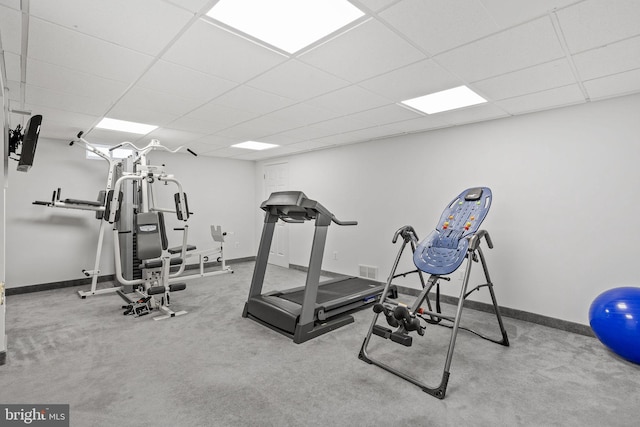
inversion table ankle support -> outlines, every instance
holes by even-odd
[[[484,187],[466,189],[450,203],[441,215],[437,228],[425,239],[420,243],[416,231],[410,226],[405,226],[396,231],[392,240],[395,244],[400,236],[403,240],[379,303],[374,305],[374,317],[360,351],[359,358],[368,363],[376,365],[418,386],[427,393],[440,399],[445,397],[456,338],[459,329],[464,329],[488,340],[509,347],[508,338],[502,320],[480,243],[483,236],[489,248],[494,248],[488,232],[479,229],[490,208],[492,197],[491,189]],[[381,337],[406,346],[411,346],[413,337],[409,334],[414,331],[423,336],[426,328],[421,322],[451,327],[451,334],[441,381],[437,386],[433,387],[409,374],[376,360],[368,353],[367,349],[373,335]],[[501,339],[493,339],[459,325],[465,299],[473,292],[485,287],[489,290],[495,315],[500,329]],[[440,280],[451,280],[446,276],[456,271],[467,258],[467,262],[455,316],[443,315],[440,308]],[[411,306],[387,301],[387,292],[391,288],[393,279],[417,272],[423,289]],[[418,269],[404,273],[395,274],[403,252],[407,243],[411,246],[414,264]],[[471,269],[473,262],[481,262],[486,282],[475,287],[471,291],[467,291]],[[436,291],[436,311],[433,311],[428,295],[435,285]],[[380,313],[385,315],[387,325],[377,325]],[[429,274],[429,278],[425,281],[423,272]],[[385,326],[397,328],[393,331]],[[421,307],[426,302],[427,308]]]

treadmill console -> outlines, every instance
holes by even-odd
[[[269,212],[281,218],[288,218],[296,220],[311,220],[316,218],[319,213],[326,215],[330,218],[332,214],[318,202],[308,198],[302,191],[283,191],[272,193],[267,200],[262,203],[261,207],[264,211]]]
[[[283,191],[272,193],[267,200],[262,203],[261,208],[265,210],[265,208],[287,206],[302,206],[305,201],[309,199],[307,197],[302,191]]]

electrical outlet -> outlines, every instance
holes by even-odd
[[[239,248],[240,246],[240,242],[237,242],[236,240],[235,244],[235,248]]]
[[[334,260],[338,260],[338,253],[339,252],[335,251],[333,253],[333,258]]]

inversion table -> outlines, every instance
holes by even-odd
[[[419,244],[417,233],[411,226],[404,226],[396,231],[392,240],[395,244],[400,236],[403,240],[380,300],[373,308],[375,314],[359,354],[359,358],[368,363],[376,365],[416,385],[429,394],[441,400],[445,397],[456,338],[459,329],[464,329],[485,339],[504,346],[509,346],[507,334],[504,327],[484,256],[480,244],[483,236],[488,247],[494,248],[488,232],[478,229],[490,209],[492,197],[491,190],[485,186],[465,190],[450,203],[444,211],[435,230]],[[368,352],[368,347],[373,335],[407,346],[411,346],[413,337],[410,333],[415,332],[420,336],[424,335],[427,324],[436,324],[451,328],[451,334],[442,377],[437,387],[430,386],[413,376],[375,359]],[[459,326],[465,299],[472,293],[482,288],[488,288],[501,334],[501,339],[493,339],[475,331]],[[454,272],[461,266],[466,258],[467,262],[455,315],[451,316],[443,314],[440,307],[440,280],[451,280],[447,276]],[[422,290],[411,306],[387,301],[387,294],[395,278],[402,277],[415,272],[419,277],[422,286]],[[395,274],[403,252],[408,243],[413,251],[413,260],[417,269],[405,273]],[[486,283],[481,284],[467,292],[473,262],[481,262]],[[436,308],[434,312],[428,294],[435,287],[436,293]],[[377,324],[380,314],[384,315],[387,325]],[[426,282],[423,273],[430,274]],[[421,307],[425,302],[427,307]]]

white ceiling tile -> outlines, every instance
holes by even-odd
[[[454,87],[460,86],[463,83],[457,78],[430,59],[427,59],[401,68],[359,83],[359,85],[371,91],[379,94],[395,102],[398,102],[427,94],[436,92]]]
[[[197,13],[201,11],[207,12],[217,0],[164,0],[170,3],[175,5],[175,6],[183,8],[193,13]]]
[[[563,58],[558,60],[531,67],[510,73],[476,82],[469,86],[478,92],[487,99],[492,100],[498,100],[527,94],[575,83],[575,78],[567,60]]]
[[[192,99],[180,98],[174,95],[147,89],[136,85],[132,88],[119,100],[114,109],[138,109],[152,111],[169,114],[175,116],[181,116],[193,110],[202,104],[200,100]]]
[[[299,103],[271,113],[266,116],[284,120],[291,124],[290,128],[294,128],[331,119],[341,115],[339,112],[323,109],[304,103]]]
[[[158,126],[162,126],[167,124],[174,119],[174,114],[164,112],[160,112],[155,109],[150,110],[140,106],[136,106],[132,103],[119,103],[104,114],[110,118],[154,125]]]
[[[358,7],[361,5],[375,12],[380,10],[394,3],[396,3],[400,0],[357,0],[351,2]]]
[[[219,157],[231,157],[246,154],[252,152],[248,150],[240,148],[230,147],[226,147],[222,148],[216,148],[210,151],[204,152],[205,155],[210,156],[208,155]]]
[[[357,86],[350,86],[306,101],[307,104],[326,110],[332,111],[338,115],[348,115],[360,111],[374,108],[391,103],[391,101],[379,95],[377,95],[367,90]]]
[[[348,82],[311,66],[295,60],[290,60],[253,79],[247,83],[250,86],[268,92],[299,101],[314,97],[319,95],[348,85]]]
[[[236,139],[224,137],[217,135],[206,135],[187,144],[190,148],[198,154],[220,148],[227,147],[238,142]]]
[[[177,129],[207,134],[215,133],[256,117],[255,114],[239,110],[224,107],[209,103],[197,109],[182,117],[176,119],[169,124],[169,127]]]
[[[206,120],[210,122],[222,125],[226,124],[226,128],[256,117],[256,113],[241,110],[215,104],[210,102],[192,111],[184,117],[201,120]]]
[[[629,70],[640,68],[640,36],[615,43],[574,55],[573,60],[580,76],[584,80],[588,80]]]
[[[2,45],[2,49],[6,52],[10,52],[19,55],[21,51],[21,27],[22,29],[21,19],[22,15],[19,9],[14,9],[0,5],[0,24]]]
[[[216,134],[219,136],[236,139],[242,141],[242,142],[252,140],[263,142],[263,137],[281,132],[289,129],[293,126],[289,121],[266,116],[264,116],[230,127],[219,132]]]
[[[178,97],[198,100],[203,103],[229,90],[237,85],[237,83],[187,68],[165,61],[158,61],[147,71],[137,83],[141,87],[155,91],[164,92]]]
[[[58,108],[61,110],[79,113],[83,113],[96,116],[100,116],[108,109],[111,104],[109,100],[95,98],[60,92],[38,87],[39,86],[26,85],[25,98],[26,103],[53,108]]]
[[[382,125],[381,128],[390,134],[409,133],[429,130],[452,126],[452,125],[442,114],[436,114],[434,115],[428,115],[408,120]]]
[[[299,104],[259,117],[221,131],[219,135],[249,140],[263,137],[288,131],[288,130],[300,128],[303,132],[308,124],[337,116],[339,114],[331,114],[318,108],[302,104]]]
[[[495,104],[511,114],[519,114],[555,108],[557,107],[577,104],[586,102],[578,85],[570,85],[563,87],[554,89],[495,102]]]
[[[164,127],[154,130],[146,136],[151,139],[158,139],[162,145],[169,146],[176,148],[179,146],[186,146],[190,142],[195,141],[205,136],[204,134],[200,133],[184,131],[185,130],[173,129]]]
[[[640,34],[640,2],[636,0],[587,0],[558,11],[557,15],[565,38],[571,53],[577,53],[592,48],[601,46]]]
[[[113,102],[119,98],[124,93],[128,86],[126,83],[89,74],[64,67],[36,60],[37,59],[29,59],[27,65],[27,80],[29,85],[91,98],[98,100]]]
[[[109,79],[131,82],[138,78],[142,72],[152,61],[151,57],[68,29],[31,17],[30,22],[30,31],[28,56],[32,58]]]
[[[395,104],[393,104],[353,114],[345,117],[368,124],[370,126],[374,126],[406,120],[418,117],[420,114],[408,109]]]
[[[293,104],[298,102],[292,99],[253,88],[246,85],[242,85],[235,88],[218,97],[211,101],[212,104],[230,108],[242,110],[258,114],[266,114]]]
[[[231,156],[229,157],[235,160],[252,161],[261,160],[264,158],[264,154],[259,151],[254,151],[256,152],[252,152],[245,154],[235,156]]]
[[[507,1],[501,0],[480,0],[490,14],[502,29],[508,27],[525,22],[549,13],[554,10],[559,9],[576,2],[580,0],[511,0]]]
[[[509,116],[509,114],[503,109],[496,105],[489,103],[485,103],[455,110],[439,113],[438,114],[442,116],[442,119],[455,125],[463,124],[495,119]]]
[[[423,54],[377,20],[372,19],[300,56],[300,59],[318,68],[355,83],[392,70],[425,58]]]
[[[32,111],[32,114],[40,114],[43,116],[40,135],[41,138],[61,139],[70,141],[75,138],[79,132],[88,130],[93,124],[97,122],[98,117],[85,114],[63,111],[56,108],[51,108],[29,104],[25,104],[25,109]]]
[[[371,127],[371,124],[367,123],[367,122],[355,119],[349,116],[345,116],[343,117],[339,117],[322,122],[312,124],[303,129],[299,129],[303,134],[308,133],[307,139],[316,139],[325,136],[347,132],[360,129]]]
[[[584,86],[591,99],[599,99],[629,94],[640,91],[640,68],[629,71],[596,79],[584,82]]]
[[[367,128],[364,129],[356,130],[332,135],[314,140],[315,141],[323,144],[326,146],[335,146],[355,143],[359,142],[363,142],[372,138],[365,136],[370,134],[370,130]]]
[[[294,137],[289,135],[287,131],[282,133],[274,134],[261,138],[260,142],[270,143],[278,145],[288,145],[299,142],[309,139],[306,133],[304,137]],[[305,127],[304,129],[309,129]]]
[[[318,141],[302,141],[302,142],[280,147],[234,156],[233,157],[234,159],[253,160],[259,160],[306,152],[327,148],[328,144],[326,142]]]
[[[111,0],[107,2],[100,0],[62,0],[50,1],[43,0],[30,2],[30,14],[47,21],[54,22],[69,29],[147,54],[156,55],[164,48],[193,17],[193,14],[165,2],[154,0]]]
[[[381,127],[374,126],[374,127],[367,128],[349,132],[341,134],[336,138],[334,138],[334,143],[347,143],[364,142],[378,139],[382,139],[388,137],[389,135],[388,129]]]
[[[236,82],[243,82],[264,72],[285,61],[286,57],[219,28],[200,19],[190,27],[183,35],[166,53],[162,59]]]
[[[444,53],[435,57],[437,62],[467,82],[476,81],[561,58],[565,56],[549,17],[545,17],[510,29]]]
[[[337,119],[332,119],[328,125],[324,122],[288,130],[264,138],[264,142],[272,142],[284,145],[288,145],[295,142],[319,138],[339,132],[340,126],[336,124],[346,122],[341,118]],[[366,127],[366,123],[358,123],[357,127]],[[347,124],[348,128],[352,128],[352,124]]]
[[[343,134],[335,134],[315,139],[313,140],[322,144],[326,147],[338,146],[352,141],[352,137],[345,136],[349,134],[345,133]]]
[[[380,17],[398,29],[411,40],[432,55],[439,53],[500,30],[479,0],[452,1],[448,0],[405,0],[381,12]]]
[[[20,10],[21,2],[21,0],[0,0],[0,5],[2,5],[15,10]]]
[[[7,79],[15,81],[20,82],[21,78],[21,72],[20,55],[9,52],[4,52],[4,56],[7,76]]]
[[[167,126],[178,129],[193,132],[201,133],[205,134],[209,134],[217,132],[228,127],[228,125],[217,122],[213,123],[207,120],[201,119],[196,119],[188,117],[181,117],[168,122]]]

